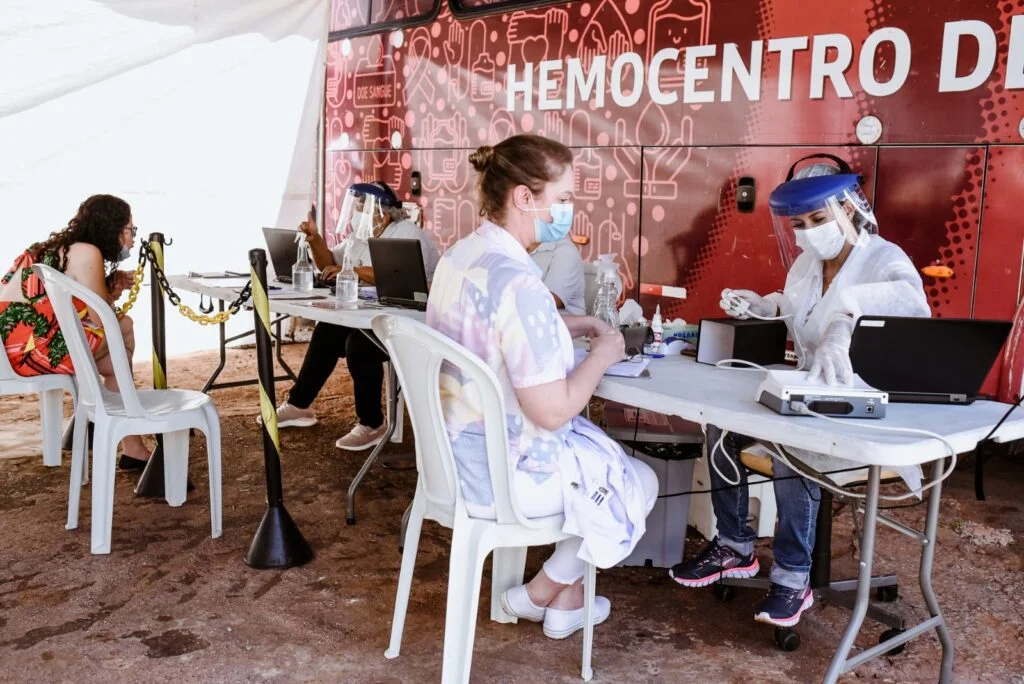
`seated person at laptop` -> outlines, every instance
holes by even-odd
[[[558,543],[541,571],[527,584],[508,589],[500,599],[506,613],[543,624],[546,637],[564,639],[584,626],[582,579],[585,559],[607,568],[627,556],[644,529],[644,520],[657,499],[657,477],[649,466],[624,454],[616,443],[580,415],[608,367],[624,358],[623,335],[594,317],[558,315],[552,297],[525,248],[535,242],[557,241],[567,235],[572,224],[573,154],[565,145],[534,135],[516,135],[497,145],[480,147],[469,159],[479,173],[478,192],[483,221],[474,232],[460,240],[441,258],[428,300],[427,324],[479,356],[494,372],[505,398],[515,494],[521,511],[527,518],[565,514],[565,527],[574,535]],[[445,418],[469,515],[476,517],[495,517],[478,394],[458,377],[442,368],[440,381]],[[586,359],[575,365],[571,336],[590,336],[592,346]],[[593,623],[603,622],[608,617],[611,603],[600,595],[595,599]],[[569,483],[587,483],[574,489]]]
[[[537,242],[529,246],[527,250],[534,262],[541,270],[541,278],[545,285],[551,292],[558,310],[570,315],[586,315],[584,295],[585,291],[583,265],[579,250],[568,235],[558,240],[549,242]]]
[[[735,318],[785,316],[804,368],[809,368],[809,378],[820,378],[829,384],[851,382],[853,373],[849,353],[855,318],[865,314],[928,317],[930,313],[921,278],[909,258],[899,247],[880,237],[874,214],[850,168],[816,164],[797,174],[797,179],[778,186],[769,200],[785,264],[791,264],[783,291],[762,297],[750,291],[723,292],[722,308]],[[685,587],[702,587],[727,577],[746,578],[756,575],[760,566],[753,551],[756,534],[749,524],[746,474],[738,459],[742,449],[753,441],[741,434],[725,433],[718,426],[707,425],[706,442],[711,460],[712,499],[719,534],[695,559],[674,565],[669,574]],[[798,624],[801,613],[814,603],[809,578],[820,494],[818,486],[799,476],[777,458],[772,462],[778,515],[769,593],[755,612],[755,621],[786,627]],[[786,452],[819,472],[855,467],[855,463],[789,448]],[[901,472],[911,487],[920,486],[920,467]],[[742,487],[730,487],[738,476]],[[797,247],[803,251],[793,261]]]
[[[357,423],[351,431],[335,443],[339,449],[360,450],[377,445],[385,429],[381,400],[384,376],[383,364],[388,358],[364,332],[328,323],[318,323],[315,327],[300,372],[287,400],[277,408],[278,427],[309,427],[317,422],[312,403],[334,370],[339,358],[346,358],[353,385]],[[385,183],[354,184],[347,193],[339,220],[339,231],[351,228],[348,236],[332,250],[328,248],[311,217],[299,227],[305,234],[316,266],[325,280],[337,277],[346,249],[351,249],[354,267],[362,280],[373,283],[367,239],[374,237],[388,239],[416,239],[421,242],[424,264],[428,280],[432,277],[439,255],[433,239],[413,222],[405,220],[400,201]]]

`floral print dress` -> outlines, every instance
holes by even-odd
[[[0,292],[6,291],[6,299],[11,300],[18,291],[10,284],[15,277],[21,277],[21,301],[0,301],[0,335],[8,358],[16,374],[23,376],[33,376],[45,374],[74,374],[74,368],[70,358],[66,342],[57,322],[52,305],[41,280],[31,268],[36,261],[28,250],[20,255],[0,282]],[[88,345],[94,353],[101,345],[104,338],[102,329],[94,327],[86,320],[87,308],[83,302],[74,300],[75,308],[82,319]],[[54,268],[60,268],[57,254],[45,254],[39,262]]]

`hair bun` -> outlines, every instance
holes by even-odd
[[[484,145],[477,148],[477,150],[469,156],[469,162],[477,172],[483,173],[491,164],[494,157],[495,151],[493,147],[489,145]]]

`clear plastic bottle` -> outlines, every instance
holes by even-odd
[[[338,274],[336,278],[336,299],[339,307],[344,308],[358,308],[358,290],[359,282],[357,274],[355,273],[350,254],[351,244],[346,247],[343,259],[342,269]]]
[[[314,288],[314,271],[313,266],[309,258],[308,248],[306,242],[299,242],[297,259],[292,268],[292,286],[296,291],[305,292],[311,292]]]
[[[614,327],[618,328],[618,316],[616,304],[618,299],[617,279],[617,267],[614,261],[614,255],[599,255],[597,265],[598,269],[597,284],[597,293],[594,301],[592,315]]]

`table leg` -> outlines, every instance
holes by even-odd
[[[919,576],[921,590],[931,616],[938,620],[935,628],[942,647],[942,661],[939,681],[944,683],[952,681],[953,645],[932,586],[931,574],[935,548],[941,493],[941,481],[944,469],[944,458],[933,464],[932,480],[935,484],[928,493],[929,498]]]
[[[289,316],[283,316],[276,319],[275,330],[276,359],[289,379],[296,381],[297,377],[287,364],[284,359],[282,354],[283,348],[281,330],[281,322]]]
[[[870,601],[870,588],[880,484],[880,466],[869,466],[869,472],[861,547],[861,554],[855,603],[849,623],[824,679],[827,684],[834,684],[846,669],[848,657],[865,618]]]
[[[388,422],[387,429],[379,442],[365,461],[351,483],[347,493],[346,512],[346,522],[350,525],[355,524],[355,493],[364,478],[374,464],[385,447],[389,442],[396,428],[398,402],[401,401],[401,390],[397,389],[393,394],[390,404],[390,414],[391,418]],[[389,364],[389,380],[397,386],[397,375],[394,369],[394,364]]]
[[[219,337],[219,363],[217,367],[213,372],[200,391],[206,394],[211,388],[222,371],[226,363],[226,324],[222,322],[218,325]],[[218,300],[219,312],[223,313],[225,309],[224,300]]]

